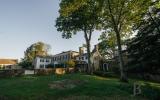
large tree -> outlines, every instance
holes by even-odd
[[[91,45],[90,43],[93,31],[95,30],[98,24],[98,13],[100,9],[96,1],[97,0],[87,0],[87,2],[83,2],[83,0],[78,0],[80,1],[74,0],[61,0],[60,7],[60,11],[59,9],[60,14],[56,21],[56,26],[58,31],[62,32],[62,37],[67,39],[72,37],[72,35],[76,34],[76,33],[81,31],[83,32],[86,43],[87,48],[88,62],[88,72],[91,73],[93,72],[91,64],[91,59],[90,61],[91,54],[90,49]]]
[[[49,52],[50,48],[51,49],[50,45],[46,44],[42,42],[38,42],[33,44],[27,48],[24,54],[24,57],[20,63],[20,65],[21,65],[26,68],[29,67],[33,66],[32,65],[32,63],[35,57],[38,56],[47,56]]]
[[[113,59],[115,54],[116,46],[117,46],[116,43],[116,39],[115,34],[114,34],[111,32],[104,32],[100,35],[99,42],[100,40],[99,46],[99,50],[102,56],[106,59]]]
[[[128,47],[129,59],[130,59],[128,63],[128,71],[130,72],[142,74],[145,73],[156,74],[160,74],[160,67],[159,69],[160,63],[160,57],[159,59],[160,53],[160,17],[160,6],[157,5],[160,5],[160,0],[159,2],[155,2],[154,4],[150,6],[148,11],[145,15],[142,22],[138,25],[136,25],[140,27],[137,27],[138,33],[135,38],[134,38],[129,42]]]
[[[122,55],[121,40],[121,35],[129,34],[131,32],[133,24],[138,22],[140,22],[139,21],[144,13],[145,13],[151,1],[152,0],[103,0],[103,7],[102,11],[103,15],[102,20],[103,18],[103,26],[104,30],[111,30],[116,36],[117,44],[118,48],[118,52],[119,56],[118,56],[120,68],[120,70],[121,78],[120,76],[121,81],[127,81],[127,79],[124,73],[124,64]]]
[[[39,42],[35,43],[28,47],[25,52],[25,56],[24,59],[25,59],[32,62],[35,57],[38,56],[47,56],[50,49],[51,48],[50,45],[46,44],[42,42]]]

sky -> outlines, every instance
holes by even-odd
[[[50,55],[51,54],[53,55],[64,51],[72,50],[77,51],[79,50],[77,49],[85,43],[84,37],[82,32],[78,33],[70,39],[63,39],[60,32],[57,32],[55,25],[55,21],[59,14],[58,15],[59,5],[59,1],[61,0],[0,0],[0,58],[12,58],[19,59],[24,57],[24,52],[30,45],[39,41],[49,44],[51,47]],[[98,43],[99,34],[98,30],[93,34],[91,43],[93,48],[94,45]]]

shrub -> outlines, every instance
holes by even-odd
[[[68,60],[70,61],[66,62],[67,67],[75,67],[75,62],[72,60]]]
[[[55,73],[55,69],[49,68],[47,69],[37,69],[36,71],[36,75],[47,75],[54,74]]]
[[[0,70],[0,77],[7,77],[20,76],[24,74],[24,70],[22,69],[11,69],[7,70]]]
[[[54,68],[56,66],[54,64],[51,64],[47,65],[47,68]]]

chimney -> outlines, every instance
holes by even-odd
[[[94,46],[95,51],[98,51],[99,48],[98,45],[99,44],[95,45]]]
[[[84,48],[83,47],[79,47],[79,55],[85,54],[84,53]]]

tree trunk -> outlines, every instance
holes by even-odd
[[[87,33],[88,32],[84,31],[84,36],[86,41],[87,49],[88,63],[88,67],[87,72],[90,74],[92,74],[91,59],[89,58],[91,58],[90,45],[90,41],[87,35]]]
[[[121,41],[120,33],[117,31],[116,32],[117,41],[118,49],[118,57],[120,69],[120,80],[123,82],[128,82],[126,75],[125,77],[124,68],[124,64],[122,52]]]
[[[89,58],[91,58],[90,45],[90,41],[87,41],[87,49],[88,61],[88,73],[90,74],[94,73],[93,72],[91,64],[91,59]]]

